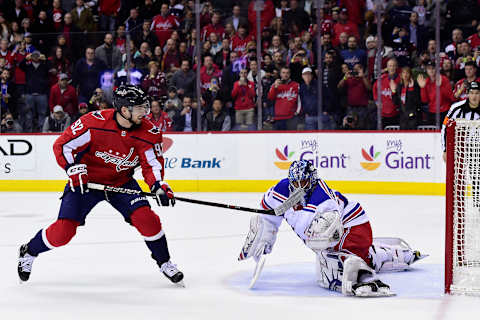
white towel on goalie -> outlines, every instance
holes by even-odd
[[[358,202],[351,202],[339,192],[329,188],[323,180],[319,180],[312,193],[306,196],[302,210],[289,209],[283,216],[279,216],[261,215],[272,223],[278,228],[284,218],[302,240],[306,240],[305,231],[310,225],[314,217],[317,212],[337,211],[341,213],[343,227],[347,228],[362,224],[369,221],[368,216]],[[288,179],[284,179],[268,190],[264,195],[261,202],[262,207],[266,209],[274,209],[284,202],[289,197]]]

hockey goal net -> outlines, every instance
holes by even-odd
[[[480,121],[473,121],[461,119],[449,122],[447,126],[447,142],[446,209],[445,283],[445,293],[462,294],[480,296]]]

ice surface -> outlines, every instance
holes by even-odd
[[[136,230],[124,222],[121,215],[104,203],[97,206],[69,245],[44,254],[35,261],[30,282],[19,285],[16,272],[18,245],[27,241],[42,227],[55,220],[60,202],[58,193],[0,193],[0,306],[0,319],[63,319],[301,319],[477,319],[480,309],[480,298],[443,295],[444,197],[348,195],[361,202],[371,219],[374,236],[402,237],[413,247],[432,255],[407,272],[383,275],[382,279],[397,293],[397,297],[370,299],[347,298],[316,286],[314,276],[314,254],[306,248],[286,224],[282,225],[277,242],[253,291],[247,289],[255,263],[250,260],[238,262],[237,258],[247,232],[250,214],[183,203],[178,203],[175,208],[154,208],[161,218],[169,243],[172,259],[185,274],[186,289],[173,286],[161,275]],[[259,193],[198,193],[181,195],[197,198],[257,207]]]

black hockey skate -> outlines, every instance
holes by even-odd
[[[183,285],[182,281],[184,277],[183,272],[179,271],[175,264],[174,264],[170,261],[168,261],[160,265],[160,269],[165,276],[173,283]]]
[[[24,282],[28,281],[28,280],[30,276],[33,262],[36,257],[29,254],[28,251],[28,246],[29,245],[25,244],[20,247],[19,251],[18,270],[18,274],[21,281]]]

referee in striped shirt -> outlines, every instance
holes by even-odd
[[[441,131],[442,137],[443,158],[446,162],[446,136],[447,132],[446,127],[448,121],[456,119],[479,120],[480,118],[480,83],[475,81],[470,83],[468,91],[468,96],[466,100],[460,101],[453,104],[449,110],[443,122]]]

